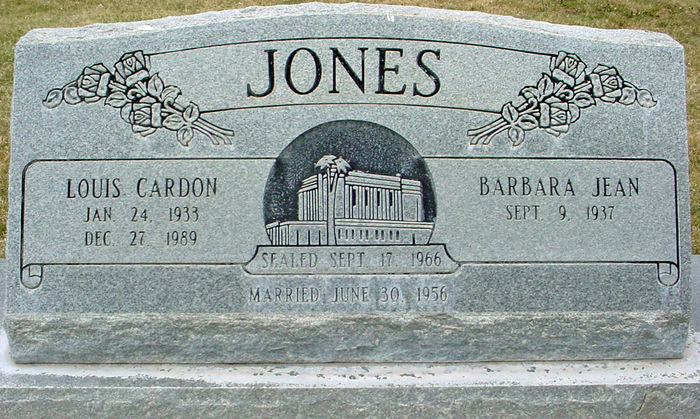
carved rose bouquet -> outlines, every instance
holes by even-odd
[[[233,131],[221,128],[201,118],[198,106],[193,103],[183,106],[176,101],[181,93],[179,88],[171,85],[166,86],[158,73],[151,74],[149,56],[140,51],[126,53],[114,66],[113,72],[100,63],[85,67],[78,79],[67,84],[63,88],[50,90],[43,102],[44,106],[51,108],[57,107],[64,101],[72,106],[82,102],[94,103],[104,99],[106,105],[119,109],[122,119],[131,125],[133,132],[145,137],[162,128],[176,132],[177,140],[184,146],[188,146],[196,131],[207,136],[213,144],[232,144]]]
[[[520,146],[525,138],[525,132],[541,128],[546,132],[557,137],[568,132],[571,124],[579,119],[581,110],[596,105],[598,99],[605,102],[626,105],[638,104],[643,107],[648,108],[655,106],[656,102],[649,91],[638,88],[621,77],[616,68],[603,65],[596,66],[591,73],[585,71],[587,67],[576,55],[561,51],[557,56],[550,59],[550,74],[543,73],[536,86],[527,86],[520,91],[521,103],[517,106],[510,102],[505,104],[498,119],[482,127],[468,131],[471,145],[489,144],[493,137],[503,132],[507,132],[508,137],[514,147]]]

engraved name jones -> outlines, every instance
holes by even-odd
[[[307,95],[317,91],[326,75],[330,73],[330,81],[326,91],[331,94],[340,94],[339,82],[339,74],[345,73],[353,82],[358,90],[364,94],[367,87],[366,79],[368,63],[372,67],[371,71],[376,77],[376,85],[371,86],[370,91],[378,95],[408,95],[422,97],[432,97],[440,91],[441,81],[432,65],[441,59],[441,49],[424,49],[417,52],[414,56],[408,57],[403,48],[394,48],[378,47],[371,50],[367,47],[361,47],[353,52],[342,52],[333,46],[326,51],[318,51],[305,47],[294,49],[285,57],[281,58],[284,63],[283,77],[276,72],[276,63],[279,50],[269,49],[264,51],[267,66],[265,70],[252,72],[252,74],[266,74],[266,80],[249,83],[246,88],[247,97],[265,97],[271,94],[281,85],[298,95]],[[411,65],[417,67],[422,77],[411,81],[403,75],[407,72],[401,69]],[[297,69],[309,67],[312,71],[304,72]],[[349,62],[358,62],[354,66]],[[367,58],[371,53],[373,58]]]

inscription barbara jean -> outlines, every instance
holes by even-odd
[[[571,178],[562,178],[553,176],[536,178],[527,176],[512,176],[491,178],[484,176],[479,176],[480,195],[521,196],[576,196],[576,191],[581,189],[574,188],[574,183]],[[595,177],[587,189],[591,197],[628,197],[639,195],[639,177],[629,178]]]

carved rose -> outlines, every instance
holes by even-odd
[[[577,55],[560,51],[556,57],[552,57],[550,61],[550,70],[553,79],[562,82],[571,87],[572,87],[583,82],[586,74],[585,72],[586,66]]]
[[[593,96],[607,102],[615,102],[622,96],[623,92],[624,81],[615,67],[610,67],[598,64],[589,76],[592,87],[592,92]]]
[[[571,105],[567,102],[560,101],[555,98],[551,98],[546,101],[539,104],[539,126],[555,136],[568,132],[570,124],[574,121],[574,115],[572,115],[572,111],[578,113],[578,108],[574,109],[576,105]]]
[[[82,75],[77,79],[78,96],[88,103],[95,102],[108,95],[109,85],[112,75],[106,67],[101,63],[84,68]]]
[[[125,53],[122,57],[115,65],[116,75],[122,83],[129,87],[133,86],[138,82],[149,78],[150,62],[149,57],[144,55],[142,51],[134,51],[136,52]]]
[[[162,107],[161,103],[157,102],[155,103],[135,103],[130,106],[128,118],[134,132],[141,134],[142,136],[146,136],[156,131],[156,129],[162,127],[162,115],[161,113]]]
[[[549,74],[543,73],[536,85],[528,85],[520,90],[520,101],[506,103],[497,119],[480,127],[468,130],[467,134],[471,145],[488,145],[495,136],[505,132],[515,148],[524,142],[526,131],[541,129],[549,134],[557,137],[569,131],[569,126],[580,118],[581,110],[600,104],[596,99],[606,102],[627,105],[636,103],[645,108],[653,108],[657,103],[651,92],[645,89],[640,89],[620,76],[616,68],[598,64],[591,72],[577,55],[561,51],[555,56],[551,56]]]
[[[176,101],[182,93],[177,86],[166,85],[158,73],[150,75],[150,58],[141,51],[125,53],[111,71],[101,63],[85,67],[77,79],[71,81],[60,88],[51,89],[42,102],[45,107],[52,109],[64,102],[70,105],[77,105],[81,103],[95,103],[104,99],[104,104],[119,110],[121,118],[132,127],[132,131],[145,137],[162,128],[176,132],[178,142],[187,147],[196,133],[203,134],[215,145],[222,143],[230,145],[235,134],[230,130],[219,127],[200,116],[199,107],[194,103],[184,106]]]

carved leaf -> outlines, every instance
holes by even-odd
[[[164,102],[169,101],[173,103],[176,99],[181,93],[180,89],[175,86],[168,86],[163,89],[163,91],[161,95],[161,100]]]
[[[124,93],[118,91],[109,95],[106,99],[105,104],[111,106],[115,108],[122,108],[129,101]]]
[[[579,119],[580,115],[580,108],[574,104],[570,104],[569,107],[569,112],[571,116],[571,120],[570,122],[572,123]]]
[[[180,115],[176,114],[172,114],[167,117],[163,120],[162,125],[166,128],[173,131],[177,131],[184,127],[186,123]]]
[[[533,116],[529,114],[525,114],[520,117],[517,124],[519,127],[526,131],[534,129],[538,127],[538,120]]]
[[[194,131],[191,127],[187,126],[183,127],[177,131],[177,138],[179,143],[184,146],[188,146],[192,139],[194,135]]]
[[[54,108],[60,105],[63,100],[63,93],[61,89],[53,89],[49,91],[46,97],[42,103],[45,107],[50,108]]]
[[[126,122],[130,124],[132,123],[131,118],[131,114],[133,106],[130,102],[120,109],[120,114],[121,118]]]
[[[190,123],[194,122],[199,118],[200,114],[200,113],[199,109],[197,105],[193,103],[190,103],[185,109],[183,112],[183,117],[186,122]]]
[[[512,104],[513,103],[509,102],[504,105],[502,109],[501,114],[505,121],[506,121],[510,124],[512,124],[518,118],[519,114],[517,110]]]
[[[527,86],[521,90],[520,95],[527,99],[537,99],[538,97],[538,93],[539,93],[537,88],[533,86]]]
[[[63,89],[63,97],[65,101],[69,104],[73,105],[81,102],[81,99],[79,95],[78,96],[78,91],[77,87],[73,86],[68,86]]]
[[[147,90],[150,95],[154,97],[159,98],[163,92],[164,86],[164,82],[160,77],[158,73],[152,76],[147,85]]]
[[[549,96],[553,93],[554,89],[554,83],[549,75],[545,74],[544,73],[537,86],[539,95],[540,98],[544,98]]]
[[[580,108],[586,108],[590,106],[595,105],[595,101],[593,97],[589,93],[585,92],[579,92],[574,95],[573,100],[574,104]]]
[[[634,88],[630,87],[624,87],[622,90],[622,94],[619,100],[619,103],[626,105],[630,105],[634,103],[636,100],[636,93]]]
[[[525,133],[523,129],[517,126],[512,126],[508,131],[508,136],[511,142],[513,147],[517,147],[523,143],[525,137]]]
[[[653,107],[658,103],[653,98],[652,94],[648,90],[642,89],[637,92],[637,101],[641,107],[649,108]]]

